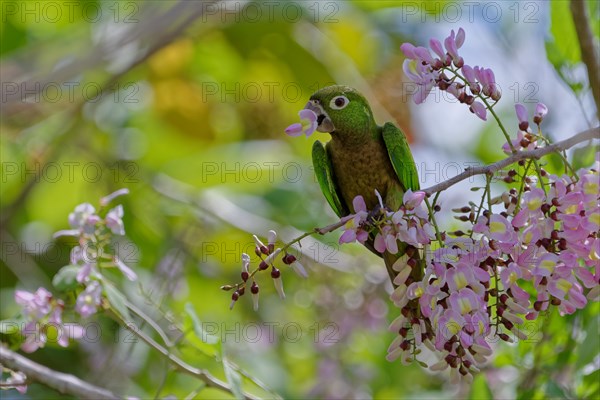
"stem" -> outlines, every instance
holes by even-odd
[[[515,154],[516,150],[513,145],[509,135],[497,114],[489,104],[485,98],[480,94],[478,96],[483,102],[490,112],[498,124],[510,147],[512,152]]]
[[[525,183],[525,178],[530,167],[533,161],[531,158],[527,164],[524,171],[521,181],[521,184],[518,193],[517,202],[515,210],[515,216],[518,211],[519,211],[520,207],[520,203],[523,192],[523,190]]]
[[[232,389],[224,382],[214,377],[206,370],[196,368],[188,364],[177,356],[173,354],[170,350],[164,347],[142,331],[131,326],[131,324],[127,324],[120,316],[113,312],[112,315],[116,320],[148,345],[153,348],[162,356],[166,359],[178,370],[194,377],[205,383],[206,387],[215,388],[227,393],[232,394]],[[244,394],[244,398],[248,400],[258,399],[251,394]]]
[[[444,247],[444,243],[442,239],[441,234],[439,230],[438,225],[436,221],[433,209],[429,202],[428,198],[426,196],[424,199],[429,212],[430,219],[433,226],[436,234],[436,238],[440,244],[440,247]]]

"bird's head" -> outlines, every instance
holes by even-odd
[[[324,88],[314,93],[305,107],[316,113],[318,126],[317,130],[321,132],[341,134],[354,134],[371,132],[374,125],[372,112],[365,98],[357,91],[351,87],[339,85],[332,85]]]

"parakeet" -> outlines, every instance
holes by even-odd
[[[394,212],[401,206],[404,192],[409,189],[415,191],[419,189],[419,183],[416,167],[406,138],[403,132],[392,123],[388,122],[381,126],[376,123],[369,105],[365,98],[356,90],[347,86],[335,85],[321,89],[312,95],[305,108],[313,111],[317,116],[317,130],[331,134],[331,140],[324,145],[318,140],[314,143],[312,151],[313,166],[322,192],[335,213],[341,218],[356,211],[353,207],[353,199],[359,195],[363,196],[368,210],[374,210],[381,206],[374,190],[380,193],[385,207]],[[373,248],[373,236],[365,244],[369,249],[383,258],[392,281],[395,275],[391,265],[405,252],[406,244],[400,244],[398,254],[380,254]]]

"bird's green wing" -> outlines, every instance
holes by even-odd
[[[405,135],[401,130],[392,123],[388,122],[383,126],[382,135],[393,167],[399,179],[405,190],[410,189],[414,191],[419,190],[419,179],[415,163]]]
[[[333,210],[340,218],[347,215],[349,213],[347,208],[341,200],[341,198],[338,193],[333,173],[333,169],[325,147],[318,139],[314,144],[312,150],[312,156],[314,171],[323,194]]]

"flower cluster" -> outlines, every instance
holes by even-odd
[[[518,327],[525,319],[534,320],[551,305],[557,306],[561,314],[569,314],[600,298],[600,243],[597,233],[600,228],[599,162],[591,169],[578,171],[579,180],[548,175],[549,182],[538,187],[526,185],[521,197],[514,188],[505,194],[504,211],[499,213],[483,210],[475,221],[470,237],[448,238],[428,262],[423,280],[406,285],[400,283],[410,274],[401,268],[395,282],[398,286],[391,297],[402,313],[391,325],[391,329],[399,334],[389,348],[389,359],[401,358],[404,362],[414,361],[422,344],[437,352],[441,360],[429,368],[437,371],[451,366],[451,377],[470,377],[492,352],[489,342],[496,336],[503,340],[525,339],[526,335]],[[461,212],[480,211],[466,206]],[[532,286],[534,290],[533,295],[524,289]],[[414,306],[413,300],[418,300],[417,311]]]
[[[495,76],[492,70],[478,66],[472,67],[464,63],[463,58],[459,55],[458,50],[463,44],[465,40],[465,32],[461,27],[456,34],[453,29],[442,45],[438,39],[431,39],[429,45],[435,56],[431,54],[430,50],[421,46],[416,47],[410,43],[403,43],[400,48],[407,58],[402,66],[407,77],[418,86],[413,98],[416,104],[423,103],[434,87],[444,90],[456,97],[460,102],[469,106],[470,111],[483,120],[487,120],[487,99],[496,102],[500,99],[501,94],[495,80]],[[478,97],[481,101],[476,100]]]
[[[513,150],[517,151],[521,150],[534,150],[538,145],[536,136],[532,132],[529,123],[527,110],[524,105],[518,103],[514,105],[518,121],[518,130],[516,139],[510,141],[510,143],[506,143],[501,147],[506,154],[511,154]],[[533,119],[539,130],[544,117],[548,113],[548,109],[544,103],[537,103]]]
[[[115,197],[128,193],[127,189],[121,189],[100,200],[101,209],[97,211],[90,203],[79,204],[68,218],[71,229],[57,232],[54,237],[67,236],[75,236],[78,240],[78,245],[71,250],[70,264],[62,268],[53,279],[53,284],[60,290],[80,290],[75,301],[74,309],[80,316],[85,318],[95,314],[102,305],[103,295],[103,276],[101,272],[102,268],[117,268],[130,280],[136,280],[138,276],[109,249],[114,235],[120,236],[125,234],[123,222],[123,207],[119,205],[107,211],[102,218],[103,210]],[[63,324],[62,319],[65,302],[54,297],[47,289],[41,287],[34,293],[19,290],[15,290],[15,302],[22,307],[22,315],[26,322],[21,330],[21,334],[26,338],[20,347],[27,352],[32,352],[45,345],[48,335],[48,330],[52,328],[56,330],[59,345],[67,347],[69,338],[76,339],[81,337],[82,329],[78,324]]]
[[[285,250],[292,244],[288,244],[281,248],[276,247],[277,239],[277,234],[274,230],[270,230],[267,235],[268,241],[266,246],[256,235],[253,236],[255,243],[255,254],[260,260],[257,267],[250,272],[251,257],[244,252],[241,257],[242,265],[242,269],[240,274],[241,282],[234,284],[221,286],[221,289],[227,291],[234,290],[231,297],[230,309],[232,309],[241,296],[245,294],[247,285],[250,285],[250,291],[255,312],[258,308],[259,294],[260,287],[256,281],[256,274],[261,271],[265,271],[271,269],[270,274],[276,290],[281,298],[285,298],[285,294],[280,269],[276,267],[274,263],[279,255],[283,254],[281,260],[284,264],[289,266],[300,276],[304,278],[308,276],[304,266],[298,261],[294,255],[290,254]]]
[[[398,254],[398,241],[414,246],[428,245],[435,236],[433,228],[428,220],[429,214],[423,202],[425,196],[425,192],[413,192],[409,189],[403,196],[403,205],[396,211],[387,211],[380,203],[381,218],[369,222],[369,216],[363,196],[358,196],[352,201],[355,213],[345,218],[344,232],[339,240],[340,244],[357,241],[364,244],[373,230],[375,230],[374,243],[375,249],[381,253],[386,251],[392,254]]]
[[[69,343],[69,339],[78,339],[82,337],[83,333],[83,328],[76,324],[64,324],[62,320],[62,315],[64,307],[64,302],[59,299],[55,299],[51,293],[44,288],[40,287],[35,293],[19,290],[15,291],[15,302],[22,307],[22,314],[25,320],[25,324],[20,332],[25,336],[25,340],[21,346],[22,350],[29,353],[33,352],[40,348],[44,347],[48,340],[48,331],[53,328],[56,334],[57,342],[61,347],[67,347]]]

